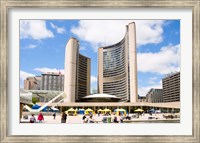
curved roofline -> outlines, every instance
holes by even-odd
[[[133,22],[131,22],[127,25],[133,24],[131,23],[135,24],[134,20]]]
[[[70,37],[66,43],[67,43],[71,40],[69,39],[73,39],[76,40],[79,44],[79,39],[78,41],[75,37]]]
[[[126,32],[125,35],[122,40],[121,40],[117,43],[107,46],[101,47],[99,48],[109,48],[114,47],[118,45],[124,41],[125,40]]]
[[[93,95],[88,95],[82,98],[85,98],[83,99],[94,98],[109,98],[120,99],[122,99],[114,95],[104,94],[91,94]]]
[[[123,38],[121,38],[123,39],[118,42],[114,44],[108,46],[100,47],[98,48],[107,48],[116,46],[123,42],[125,39],[125,37],[127,33],[126,31],[125,34]],[[134,20],[133,22],[130,22],[127,26],[126,24],[126,29],[128,26],[129,25],[133,23],[135,24]]]

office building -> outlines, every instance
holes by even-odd
[[[42,75],[42,80],[41,89],[44,90],[49,90],[60,91],[64,91],[64,75],[59,72],[60,73],[48,72],[43,74]]]
[[[138,98],[137,102],[146,102],[146,96],[139,96],[138,94]]]
[[[65,61],[65,74],[64,91],[66,95],[65,102],[72,102],[81,101],[81,99],[85,96],[90,94],[90,65],[91,61],[90,58],[80,54],[79,51],[79,44],[78,40],[74,38],[70,38],[66,46]]]
[[[41,88],[41,76],[34,76],[30,77],[27,77],[24,81],[24,89],[27,90],[40,90]]]
[[[146,95],[146,102],[154,103],[158,103],[163,102],[163,90],[161,89],[157,89],[151,88]]]
[[[137,102],[138,95],[137,88],[137,65],[136,44],[136,32],[135,23],[133,22],[126,26],[126,32],[124,38],[119,42],[117,44],[111,45],[104,47],[100,47],[98,50],[98,92],[101,94],[105,94],[114,95],[117,97],[121,98],[120,102]]]
[[[180,101],[180,72],[176,72],[178,73],[173,73],[169,75],[168,75],[164,78],[162,79],[163,89],[163,102],[175,102]]]

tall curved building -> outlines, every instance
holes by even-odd
[[[90,58],[87,57],[80,54],[79,51],[79,41],[76,39],[72,37],[73,38],[70,38],[66,46],[65,55],[65,70],[64,91],[66,95],[65,102],[74,102],[79,101],[85,96],[90,94],[90,66],[91,62]]]
[[[99,93],[103,94],[104,93],[117,96],[117,97],[121,98],[121,102],[137,102],[138,93],[137,90],[137,68],[136,39],[136,35],[135,24],[134,22],[129,24],[126,27],[126,32],[124,37],[120,42],[113,45],[108,46],[99,48],[98,51],[98,89]]]

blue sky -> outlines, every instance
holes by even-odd
[[[147,92],[150,88],[162,88],[162,78],[168,73],[180,71],[180,20],[21,20],[20,23],[20,87],[23,88],[23,80],[28,76],[41,75],[41,74],[49,71],[58,72],[60,71],[64,73],[64,66],[65,46],[70,37],[74,37],[78,39],[80,43],[80,53],[90,58],[91,58],[91,89],[97,88],[97,74],[98,76],[97,67],[97,54],[98,47],[116,43],[122,39],[125,33],[125,26],[129,23],[134,21],[136,24],[137,57],[138,69],[138,92],[141,96],[145,96]]]

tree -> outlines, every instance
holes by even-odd
[[[34,104],[38,102],[39,100],[35,97],[32,98],[32,103]]]

